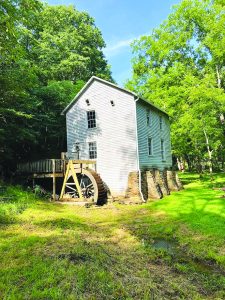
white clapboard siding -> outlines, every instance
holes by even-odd
[[[138,141],[139,161],[140,169],[144,169],[155,168],[162,170],[165,168],[170,168],[172,165],[171,147],[170,136],[170,125],[168,116],[159,110],[158,110],[141,100],[137,102],[137,121],[138,137]],[[148,137],[152,138],[153,147],[153,152],[151,156],[149,156],[148,151]],[[162,160],[161,149],[161,139],[164,139],[165,158],[166,159]],[[150,109],[150,115],[152,119],[149,127],[147,124],[147,114]],[[160,116],[162,116],[162,129],[160,129]]]
[[[67,150],[70,156],[75,143],[80,143],[81,148],[80,155],[80,159],[89,159],[88,142],[92,142],[96,141],[97,145],[97,171],[108,186],[113,195],[123,195],[126,191],[128,180],[128,173],[138,169],[136,130],[136,113],[134,97],[133,95],[98,80],[93,80],[86,90],[79,96],[77,100],[69,109],[66,115],[67,121]],[[97,127],[92,129],[87,128],[87,110],[95,110],[96,114]],[[112,99],[116,106],[112,106],[110,102]],[[90,105],[87,106],[86,99],[89,100]]]

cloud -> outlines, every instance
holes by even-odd
[[[140,39],[142,36],[147,35],[149,34],[147,32],[146,34],[142,34],[136,37],[130,38],[131,39],[126,39],[118,41],[115,43],[109,43],[109,47],[108,45],[104,50],[104,54],[108,57],[114,56],[121,53],[122,51],[126,50],[126,48],[130,47],[131,43],[135,41],[133,40]]]
[[[128,39],[126,39],[118,41],[115,44],[111,43],[104,49],[104,53],[108,58],[119,54],[123,51],[127,50],[127,48],[129,48],[131,44],[134,40],[139,39],[142,35],[132,38]]]
[[[117,54],[124,50],[125,48],[129,47],[131,43],[132,43],[134,39],[133,38],[131,39],[121,40],[117,42],[114,44],[112,44],[106,47],[104,51],[105,55],[110,56],[116,55]]]

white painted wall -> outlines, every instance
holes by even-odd
[[[68,111],[66,115],[67,123],[67,150],[70,155],[74,144],[77,142],[81,143],[80,159],[89,159],[88,142],[97,141],[97,171],[110,189],[112,195],[124,195],[127,187],[128,177],[129,172],[137,171],[137,155],[136,126],[135,113],[136,115],[134,96],[98,80],[94,80],[83,94],[81,94],[76,102]],[[86,114],[87,110],[95,110],[96,114],[97,127],[92,129],[87,129],[87,118]],[[114,100],[115,106],[110,105],[110,100]],[[86,98],[91,103],[87,106]]]

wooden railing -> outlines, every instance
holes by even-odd
[[[33,162],[21,163],[17,165],[17,172],[20,173],[63,173],[64,171],[65,164],[65,160],[59,159],[47,159],[43,160],[35,161]]]
[[[17,173],[20,174],[30,174],[34,173],[39,174],[47,174],[64,173],[68,160],[62,159],[43,159],[45,160],[33,161],[34,162],[19,163],[17,166]],[[71,160],[74,165],[75,168],[83,168],[81,167],[87,168],[87,167],[92,169],[96,171],[96,161],[92,160]]]

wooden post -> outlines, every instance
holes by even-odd
[[[65,172],[63,184],[60,195],[60,200],[62,200],[65,190],[66,184],[68,178],[69,172],[69,168],[70,170],[69,166],[70,160],[67,165],[66,172]]]
[[[56,171],[55,166],[56,168],[55,163],[55,159],[52,159],[52,165],[53,179],[53,201],[57,200],[56,199],[56,182],[55,169]]]

